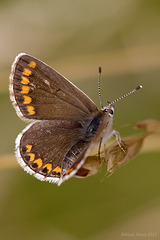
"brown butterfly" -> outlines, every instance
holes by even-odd
[[[18,136],[16,140],[16,155],[18,162],[23,168],[26,171],[38,179],[43,181],[47,181],[60,184],[72,176],[87,176],[82,167],[87,157],[95,147],[98,147],[100,153],[100,147],[115,134],[121,150],[125,151],[119,133],[112,128],[114,109],[113,104],[124,97],[129,95],[143,86],[139,86],[134,90],[99,110],[92,100],[84,93],[67,79],[46,64],[35,58],[24,53],[20,53],[16,58],[12,66],[10,78],[10,97],[18,115],[22,119],[32,122]],[[99,80],[101,71],[99,67]],[[100,83],[99,85],[99,93],[100,91]]]

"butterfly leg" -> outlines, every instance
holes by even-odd
[[[101,159],[101,148],[102,142],[102,138],[101,138],[99,143],[98,152],[98,157],[100,164],[102,162]]]
[[[126,154],[126,149],[125,151],[126,148],[121,137],[119,132],[117,130],[113,129],[113,133],[116,137],[117,142],[121,150]]]

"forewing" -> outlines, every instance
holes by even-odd
[[[80,120],[85,118],[92,113],[97,111],[97,108],[90,98],[68,80],[61,75],[53,69],[44,63],[37,59],[26,54],[22,53],[17,56],[12,66],[10,78],[10,93],[11,99],[16,110],[18,115],[23,119],[54,120]]]

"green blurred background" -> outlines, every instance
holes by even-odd
[[[0,0],[0,112],[0,226],[0,239],[70,239],[160,239],[160,135],[155,135],[145,143],[141,153],[127,165],[121,168],[110,177],[102,181],[106,169],[91,177],[84,179],[73,178],[66,182],[60,187],[56,185],[38,181],[21,169],[18,165],[14,156],[14,142],[17,135],[26,125],[17,116],[10,102],[8,90],[8,81],[11,65],[16,55],[21,52],[25,52],[38,58],[50,65],[73,82],[92,98],[95,103],[99,106],[97,86],[98,65],[102,67],[101,91],[104,105],[141,84],[143,85],[143,89],[135,94],[116,104],[116,111],[114,119],[114,126],[123,136],[138,132],[129,127],[123,125],[131,124],[144,119],[153,118],[160,119],[160,1],[140,0],[85,0],[78,1],[68,0],[23,1],[13,0]]]

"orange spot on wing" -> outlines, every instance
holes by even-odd
[[[48,171],[50,172],[52,169],[52,164],[50,163],[47,164],[42,167],[44,168],[42,169],[47,168]]]
[[[57,173],[61,173],[61,169],[62,170],[58,165],[57,167],[52,170],[55,171]]]
[[[29,153],[28,156],[30,157],[30,161],[33,161],[35,158],[35,154],[33,153]]]
[[[41,158],[37,158],[39,159],[34,160],[34,163],[37,163],[39,169],[42,165],[43,163],[43,162]]]
[[[32,145],[26,145],[25,147],[27,148],[26,152],[30,152],[32,148]]]
[[[29,115],[34,115],[35,113],[35,108],[32,106],[27,106],[27,110]]]
[[[32,62],[29,62],[28,66],[32,68],[35,68],[36,67],[36,63],[34,61],[30,61]]]
[[[24,69],[22,73],[23,75],[30,76],[32,72],[30,69],[24,68]]]
[[[21,83],[27,85],[29,83],[29,79],[27,77],[21,76],[21,80],[22,78]]]
[[[23,103],[26,104],[30,104],[32,102],[32,98],[28,96],[23,95],[25,96],[23,96],[24,100]]]
[[[71,168],[68,170],[67,171],[65,174],[66,175],[73,171],[74,169],[75,168]]]
[[[20,93],[27,94],[29,93],[30,89],[28,86],[22,86],[22,89]]]

